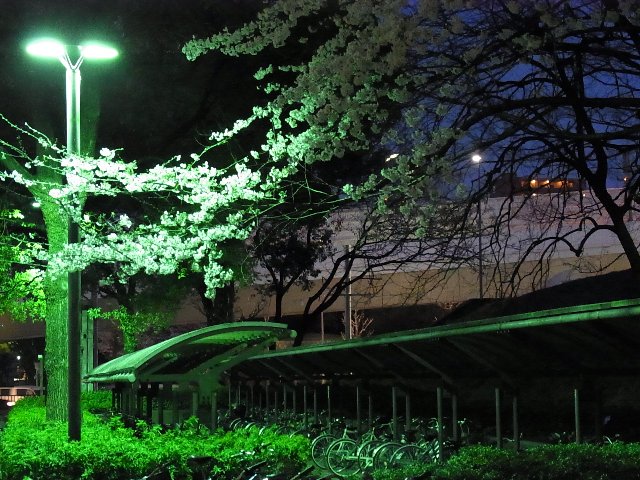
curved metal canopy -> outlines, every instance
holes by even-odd
[[[640,299],[634,299],[568,307],[459,323],[333,343],[282,350],[256,355],[234,366],[229,373],[236,379],[313,383],[337,380],[377,383],[404,383],[416,388],[428,388],[434,384],[456,385],[467,380],[494,379],[515,387],[526,379],[550,377],[577,377],[585,375],[640,375]]]
[[[234,322],[207,327],[183,334],[135,352],[121,356],[95,368],[83,378],[87,382],[158,382],[187,381],[211,372],[220,373],[248,357],[260,352],[278,340],[295,337],[295,332],[288,330],[285,324],[265,322]]]

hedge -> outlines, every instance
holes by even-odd
[[[73,480],[84,479],[111,480],[143,477],[164,464],[176,480],[191,478],[188,460],[190,456],[212,456],[212,469],[220,479],[232,478],[249,463],[259,460],[267,460],[269,469],[287,474],[300,470],[309,460],[310,443],[305,437],[280,435],[271,430],[262,433],[256,428],[225,433],[221,431],[211,433],[194,419],[190,419],[180,428],[163,432],[159,426],[150,426],[140,420],[133,428],[125,426],[123,420],[117,415],[106,420],[86,410],[83,411],[82,437],[81,442],[67,442],[67,423],[46,421],[44,407],[39,399],[23,399],[10,411],[6,427],[0,434],[0,480],[46,479]],[[100,409],[100,401],[94,398],[82,404],[93,409]]]
[[[640,479],[640,444],[615,442],[607,445],[583,444],[563,444],[542,446],[518,452],[485,446],[474,446],[463,448],[443,464],[427,463],[417,464],[401,469],[374,472],[374,480],[404,480],[408,478],[442,480],[602,480],[629,480]]]

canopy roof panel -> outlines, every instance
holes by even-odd
[[[420,381],[431,380],[453,385],[467,379],[495,378],[515,386],[524,379],[551,376],[608,375],[640,375],[640,299],[633,299],[567,307],[459,323],[333,343],[288,349],[256,355],[233,367],[230,372],[235,379],[314,382],[343,379],[363,381],[404,382],[419,386]]]
[[[207,327],[183,334],[166,340],[141,350],[119,357],[97,367],[84,378],[88,382],[130,382],[177,381],[186,379],[208,371],[222,371],[247,357],[256,353],[278,340],[295,336],[295,332],[288,330],[285,324],[265,322],[234,322]]]

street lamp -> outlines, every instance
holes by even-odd
[[[480,300],[484,298],[483,289],[483,266],[482,243],[482,221],[481,202],[481,198],[479,194],[477,204],[477,215],[478,237],[478,274],[479,296]],[[480,167],[482,160],[482,156],[476,153],[471,158],[472,162],[476,164],[478,168],[478,188],[480,191],[481,185],[481,176]]]
[[[66,116],[67,138],[66,148],[68,156],[81,155],[80,111],[80,86],[81,82],[80,67],[84,60],[103,60],[112,59],[118,56],[118,51],[108,46],[95,43],[88,43],[81,45],[66,45],[54,39],[47,38],[33,41],[27,45],[26,50],[31,56],[59,59],[66,71]],[[81,432],[80,389],[80,333],[81,325],[80,320],[81,274],[80,270],[68,273],[68,387],[69,391],[68,412],[68,435],[70,440],[80,440]],[[68,220],[68,244],[77,243],[79,239],[79,228],[70,216]]]

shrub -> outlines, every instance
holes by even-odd
[[[614,443],[602,446],[587,444],[568,444],[543,446],[519,452],[484,446],[475,446],[463,448],[443,464],[416,464],[405,468],[374,472],[374,480],[403,480],[407,478],[442,480],[574,480],[640,480],[640,444]]]
[[[88,411],[83,412],[82,442],[67,442],[67,423],[46,422],[44,406],[38,400],[26,399],[17,403],[10,413],[6,428],[0,434],[0,480],[13,480],[27,477],[34,480],[55,478],[61,480],[93,479],[104,480],[143,477],[159,465],[167,465],[175,479],[192,478],[187,463],[189,456],[211,456],[213,467],[219,478],[227,478],[238,473],[249,462],[266,459],[269,466],[283,472],[298,471],[309,459],[309,442],[306,438],[281,436],[270,430],[261,435],[257,429],[211,434],[193,419],[181,428],[162,433],[160,427],[138,422],[135,429],[125,427],[120,417],[113,417],[106,422]],[[94,398],[86,407],[101,400]]]
[[[100,412],[105,412],[110,410],[112,406],[112,395],[110,390],[99,390],[95,391],[82,393],[81,402],[82,409],[93,413]]]

